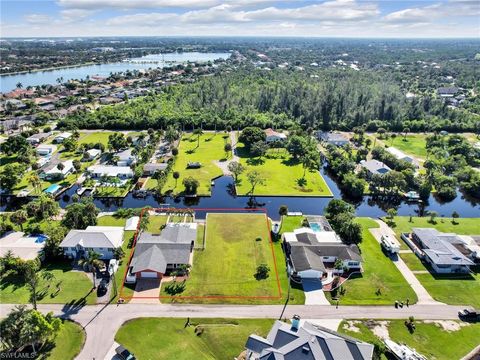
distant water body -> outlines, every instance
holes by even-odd
[[[231,53],[213,53],[186,52],[182,53],[154,54],[138,58],[133,58],[126,61],[102,64],[98,65],[88,65],[50,70],[40,71],[10,75],[0,75],[0,92],[6,93],[16,88],[17,83],[21,83],[25,89],[28,86],[36,86],[46,84],[56,84],[58,78],[63,78],[63,82],[73,79],[84,79],[88,76],[108,76],[112,73],[121,72],[129,70],[137,70],[162,67],[191,62],[204,62],[213,61],[217,59],[226,59],[230,57]]]

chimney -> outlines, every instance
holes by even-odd
[[[291,330],[296,332],[297,331],[298,331],[300,324],[300,316],[296,315],[294,315],[291,321]]]

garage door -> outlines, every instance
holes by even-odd
[[[157,278],[157,273],[155,272],[141,272],[141,277],[144,278]]]

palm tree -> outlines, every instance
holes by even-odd
[[[197,136],[197,148],[199,147],[199,143],[200,137],[203,133],[203,130],[200,128],[198,128],[193,131],[193,134]]]
[[[28,178],[28,181],[29,183],[33,188],[36,193],[38,193],[40,192],[41,182],[39,177],[37,173],[33,172]]]
[[[99,268],[103,265],[103,261],[100,258],[100,254],[92,250],[89,250],[88,255],[86,259],[82,259],[78,262],[80,266],[86,266],[88,269],[88,271],[92,272],[93,284],[93,288],[95,289],[96,288],[95,281],[96,277],[95,274],[98,269]]]
[[[23,88],[23,84],[20,82],[19,81],[16,85],[16,88],[20,89]]]

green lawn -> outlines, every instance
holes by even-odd
[[[388,325],[389,337],[394,341],[398,343],[403,343],[415,349],[421,354],[432,360],[443,360],[460,359],[478,345],[479,340],[478,335],[480,332],[480,323],[473,324],[455,321],[447,321],[450,323],[459,325],[461,329],[445,331],[438,322],[416,321],[416,331],[411,335],[405,326],[403,320],[389,320]],[[369,328],[365,321],[353,324],[360,331],[349,331],[345,325],[347,322],[342,322],[339,328],[339,332],[346,334],[365,341],[380,341]],[[382,359],[387,359],[383,356]]]
[[[164,192],[172,192],[176,194],[184,192],[185,189],[182,183],[183,179],[190,176],[198,180],[200,185],[197,191],[198,195],[211,195],[211,180],[216,177],[221,176],[224,172],[213,162],[225,159],[225,155],[224,146],[226,142],[230,142],[228,138],[224,139],[225,134],[206,133],[200,136],[199,147],[197,144],[197,136],[190,134],[184,135],[180,142],[179,149],[179,153],[175,160],[172,172],[168,176],[167,181],[163,189]],[[198,169],[187,169],[187,162],[199,162],[203,165]],[[178,171],[180,174],[178,181],[173,178],[173,171]]]
[[[186,319],[160,318],[141,318],[127,322],[120,328],[115,337],[116,341],[132,351],[139,360],[154,359],[160,360],[165,359],[188,360],[193,359],[215,359],[222,360],[235,358],[244,350],[244,346],[248,336],[254,333],[265,337],[273,324],[273,320],[265,319],[190,319],[191,326],[185,327]],[[195,329],[203,329],[201,335],[195,335]]]
[[[96,300],[96,293],[92,289],[92,280],[88,277],[92,274],[76,271],[71,271],[72,267],[70,262],[48,263],[42,269],[52,272],[55,278],[50,284],[42,280],[39,287],[44,295],[38,302],[41,303],[66,303],[78,305],[85,304],[95,304]],[[1,280],[0,285],[0,298],[2,303],[29,303],[29,291],[21,278],[10,276]],[[59,288],[57,292],[57,284],[60,283]]]
[[[107,149],[108,145],[108,139],[109,135],[113,134],[113,132],[96,132],[92,133],[81,133],[78,141],[78,145],[83,144],[91,144],[102,143]]]
[[[285,149],[270,149],[265,157],[261,159],[253,158],[249,155],[242,144],[238,142],[237,147],[237,153],[240,157],[240,161],[246,168],[245,172],[239,177],[239,183],[236,187],[238,195],[245,195],[249,194],[251,190],[251,186],[248,181],[246,175],[250,171],[257,170],[266,180],[265,185],[258,185],[255,189],[255,195],[262,196],[332,196],[331,192],[319,171],[307,171],[305,174],[305,184],[301,183],[304,171],[302,164],[292,158]]]
[[[480,306],[480,274],[477,269],[473,275],[451,274],[438,275],[429,273],[427,274],[415,274],[418,279],[434,299],[450,304],[462,304],[476,306]],[[456,220],[457,224],[453,224],[451,218],[436,218],[436,224],[431,224],[428,217],[412,217],[412,222],[409,222],[409,217],[395,217],[396,226],[394,229],[399,239],[399,234],[403,232],[410,232],[412,227],[426,227],[435,228],[443,232],[453,232],[458,234],[471,235],[476,235],[480,234],[480,218],[462,218]],[[413,270],[427,270],[419,261],[412,260],[406,264]]]
[[[427,156],[426,143],[426,139],[425,141],[427,135],[423,134],[411,134],[406,136],[406,139],[404,139],[403,135],[399,135],[394,139],[389,139],[384,141],[388,146],[392,146],[406,153],[425,159]]]
[[[80,325],[71,321],[64,320],[61,328],[55,339],[55,347],[46,354],[49,360],[73,360],[81,350],[85,341],[86,336],[84,331]]]
[[[359,277],[351,277],[343,286],[347,292],[340,298],[340,304],[347,305],[374,305],[393,304],[395,300],[410,298],[410,303],[416,302],[417,298],[414,292],[390,259],[383,253],[380,246],[368,229],[379,227],[371,218],[358,218],[357,221],[363,226],[363,241],[359,244],[363,261],[363,274]],[[327,297],[332,301],[329,293],[326,293]],[[380,289],[380,293],[376,292]]]
[[[148,232],[155,233],[160,233],[160,230],[161,226],[166,224],[168,217],[169,216],[161,215],[151,215],[153,216],[149,216],[149,221],[147,229]]]
[[[207,217],[205,233],[206,239],[206,250],[195,250],[193,264],[190,277],[186,283],[186,289],[180,296],[215,296],[278,297],[279,295],[272,250],[269,240],[269,231],[265,215],[253,214],[218,214],[210,213]],[[178,299],[174,301],[212,303],[282,303],[283,299],[213,298]],[[276,257],[277,266],[282,287],[283,296],[285,296],[287,288],[287,280],[284,257],[279,243],[275,243],[273,247]],[[257,280],[254,276],[257,266],[264,263],[271,269],[267,279]],[[304,303],[304,297],[295,289],[292,293],[292,303]],[[162,295],[169,296],[162,285]]]
[[[294,230],[302,227],[302,222],[304,218],[304,216],[282,216],[281,226],[280,231],[281,233],[286,232],[293,232]]]
[[[96,187],[94,192],[93,195],[95,197],[125,197],[128,193],[131,187],[131,183],[126,185],[117,187],[115,186],[100,186]]]
[[[422,262],[418,257],[417,255],[412,252],[413,253],[399,253],[400,257],[412,271],[420,271],[425,270],[425,267]]]

